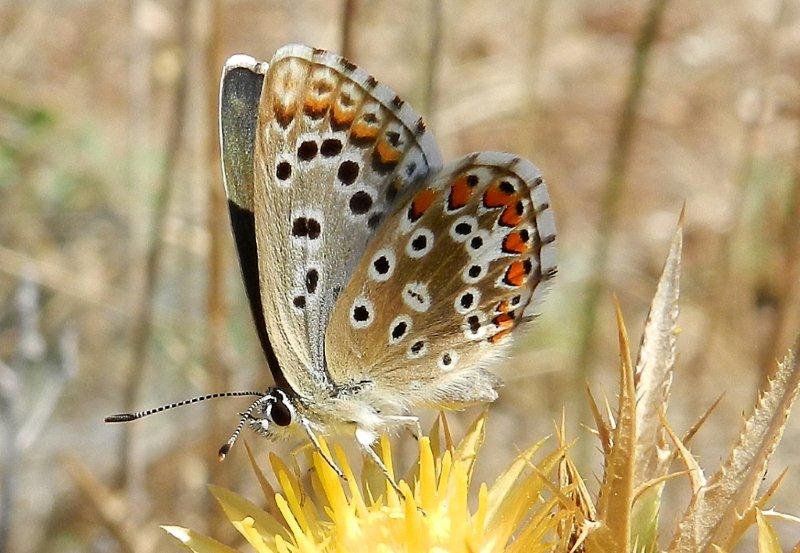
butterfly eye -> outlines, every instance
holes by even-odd
[[[276,425],[284,427],[292,423],[292,415],[291,411],[284,401],[279,399],[273,403],[269,415],[271,419]]]

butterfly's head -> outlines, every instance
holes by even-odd
[[[214,393],[188,399],[144,411],[129,413],[120,413],[106,417],[105,422],[112,423],[129,422],[158,413],[175,408],[217,398],[249,396],[257,397],[241,415],[239,422],[230,438],[219,450],[220,460],[224,459],[239,436],[245,425],[249,425],[256,432],[271,439],[275,439],[287,436],[290,432],[299,426],[293,423],[300,419],[294,405],[292,396],[280,388],[270,388],[266,392],[256,391],[238,391]]]
[[[279,388],[270,388],[260,402],[257,408],[249,418],[248,422],[250,427],[257,433],[271,439],[279,439],[289,434],[294,428],[298,418],[294,404],[288,394]]]

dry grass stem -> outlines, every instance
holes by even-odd
[[[341,0],[342,4],[340,19],[341,30],[340,33],[340,54],[346,58],[351,60],[355,58],[354,39],[354,30],[356,27],[357,11],[357,0]]]
[[[594,346],[598,304],[605,285],[611,242],[619,215],[618,205],[624,192],[642,96],[646,82],[648,64],[652,47],[658,35],[668,0],[651,0],[635,45],[632,67],[618,120],[605,183],[602,190],[599,210],[600,216],[595,243],[592,249],[594,253],[591,264],[591,274],[586,286],[584,303],[582,307],[578,332],[579,340],[576,356],[576,377],[580,383],[590,377],[592,361],[591,351]]]
[[[147,355],[153,330],[154,312],[154,300],[164,243],[163,239],[167,214],[176,183],[176,166],[186,120],[186,104],[190,75],[185,66],[181,71],[174,94],[171,124],[164,150],[164,158],[159,180],[155,189],[154,210],[150,224],[149,244],[144,262],[142,287],[131,331],[132,351],[130,361],[125,371],[122,405],[122,410],[131,412],[136,410],[138,398],[138,391],[143,380],[142,376],[147,364]],[[126,424],[121,430],[121,439],[119,447],[119,465],[114,482],[123,487],[130,487],[132,442],[134,427]],[[184,17],[181,29],[182,37],[181,42],[185,59],[191,43],[191,18]],[[188,13],[191,3],[187,0],[182,0],[179,13]]]

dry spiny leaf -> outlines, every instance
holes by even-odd
[[[641,341],[635,372],[637,406],[636,411],[636,440],[635,451],[636,459],[635,482],[637,486],[661,476],[667,472],[666,462],[669,457],[664,430],[661,424],[660,413],[667,405],[676,355],[677,322],[683,236],[683,211],[672,239],[668,255],[651,304]]]
[[[637,540],[636,549],[644,553],[654,553],[657,547],[658,525],[664,479],[669,469],[671,455],[667,445],[666,436],[660,416],[661,412],[666,409],[673,375],[676,355],[677,319],[679,311],[680,279],[682,252],[684,211],[682,210],[650,308],[641,339],[634,380],[636,389],[636,430],[634,472],[634,483],[637,488],[643,488],[647,482],[656,482],[635,499],[632,514],[632,528]]]
[[[690,553],[711,551],[713,544],[730,551],[735,544],[732,539],[737,535],[737,521],[754,506],[758,488],[770,457],[782,436],[788,414],[800,387],[800,370],[795,353],[800,346],[800,337],[771,378],[765,391],[761,394],[751,415],[747,420],[736,444],[721,467],[692,499],[679,524],[669,549],[671,553]]]
[[[619,337],[620,359],[620,385],[619,404],[610,453],[606,458],[603,481],[599,494],[597,505],[598,528],[588,535],[585,548],[588,553],[611,551],[627,551],[631,538],[631,510],[634,493],[633,473],[634,469],[634,447],[636,431],[636,405],[633,370],[630,357],[628,337],[618,302],[616,310]]]

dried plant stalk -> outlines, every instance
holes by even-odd
[[[354,58],[354,33],[357,10],[356,0],[343,0],[341,14],[341,22],[340,51],[341,55],[348,59]]]
[[[591,265],[592,269],[590,279],[587,284],[579,331],[579,342],[577,350],[576,372],[580,381],[585,381],[591,372],[592,352],[595,338],[597,310],[607,271],[611,238],[618,218],[618,206],[628,172],[631,151],[642,95],[646,81],[646,72],[652,48],[659,31],[668,0],[652,0],[636,43],[632,68],[621,110],[607,175],[600,203],[600,221],[598,229],[598,238],[593,248],[594,254]]]
[[[143,380],[142,373],[146,367],[147,357],[153,325],[155,293],[163,249],[163,238],[167,213],[175,185],[175,168],[184,130],[189,77],[188,70],[183,66],[173,98],[173,115],[165,148],[165,157],[155,195],[156,200],[149,233],[149,245],[144,264],[144,281],[131,332],[133,349],[130,361],[125,371],[122,406],[125,411],[134,411],[140,384]],[[126,424],[121,430],[121,441],[119,447],[119,464],[115,480],[118,485],[127,486],[130,480],[131,444],[134,427]],[[184,55],[188,52],[191,42],[191,31],[190,18],[182,17],[181,40]],[[190,6],[189,0],[183,0],[179,9],[179,13],[188,13]]]
[[[694,496],[681,521],[669,549],[671,553],[712,551],[713,545],[729,550],[735,545],[731,540],[740,513],[745,513],[754,506],[758,489],[770,458],[782,436],[789,412],[800,388],[800,367],[796,353],[800,347],[800,335],[793,348],[779,365],[767,388],[761,395],[752,413],[746,421],[736,444],[720,468],[702,489]]]
[[[436,98],[439,64],[442,53],[442,38],[443,15],[444,3],[437,0],[429,0],[429,37],[424,86],[424,97],[421,104],[424,114],[431,120],[436,107]]]

